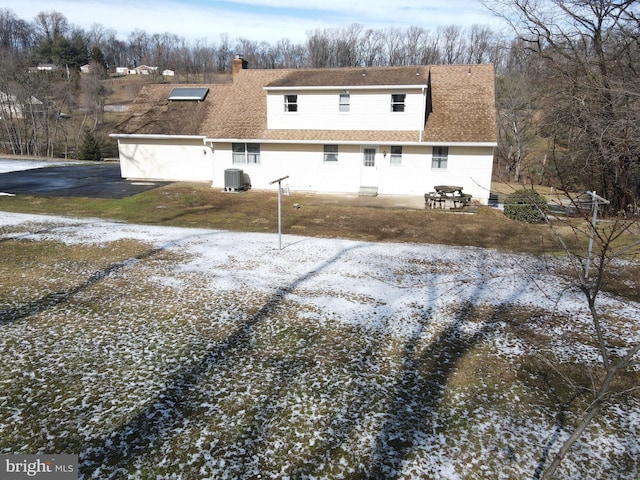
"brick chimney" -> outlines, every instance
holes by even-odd
[[[248,62],[243,59],[242,55],[237,54],[234,59],[232,63],[232,72],[234,77],[239,73],[241,69],[247,69],[248,67]]]

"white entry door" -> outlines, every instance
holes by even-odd
[[[362,152],[361,182],[361,187],[378,187],[378,178],[377,153],[377,147],[363,147]]]

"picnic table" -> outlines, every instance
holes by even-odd
[[[431,208],[446,208],[450,209],[455,208],[461,208],[470,204],[472,195],[463,193],[463,187],[447,185],[436,185],[433,192],[425,193],[425,203]]]

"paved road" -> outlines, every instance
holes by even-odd
[[[171,182],[153,182],[149,181],[141,182],[123,180],[120,175],[120,166],[116,163],[106,163],[103,164],[54,166],[27,170],[16,171],[0,174],[0,192],[14,194],[24,194],[40,196],[64,196],[98,198],[125,198],[159,186],[164,185]]]

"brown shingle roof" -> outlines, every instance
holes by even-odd
[[[127,116],[121,123],[116,126],[116,133],[137,134],[192,135],[202,135],[201,127],[210,110],[225,97],[230,84],[204,85],[189,85],[190,88],[209,88],[209,92],[203,101],[168,101],[169,94],[177,85],[159,84],[149,84],[144,86],[127,112]]]
[[[432,102],[432,111],[429,115],[424,134],[423,140],[429,142],[497,142],[494,78],[494,72],[493,65],[467,65],[431,66]]]
[[[451,65],[453,66],[366,68],[367,75],[363,78],[362,69],[242,70],[236,75],[232,84],[208,85],[209,93],[203,102],[167,102],[166,97],[174,86],[168,85],[149,85],[143,89],[130,110],[130,115],[118,128],[118,133],[133,133],[179,135],[202,135],[214,139],[234,139],[336,142],[357,141],[368,142],[496,142],[496,126],[493,65]],[[431,74],[432,109],[423,132],[411,131],[343,131],[321,130],[267,130],[266,87],[339,86],[358,86],[357,80],[377,86],[388,85],[416,85],[426,81]]]
[[[390,67],[356,68],[320,69],[309,69],[291,70],[285,75],[265,86],[268,87],[318,87],[327,86],[331,87],[382,86],[415,85],[426,85],[428,77],[428,67]]]
[[[267,117],[266,94],[263,89],[265,85],[287,74],[288,70],[257,70],[243,69],[235,77],[228,95],[217,108],[210,111],[203,126],[203,132],[210,138],[260,139],[265,135],[267,123]]]

